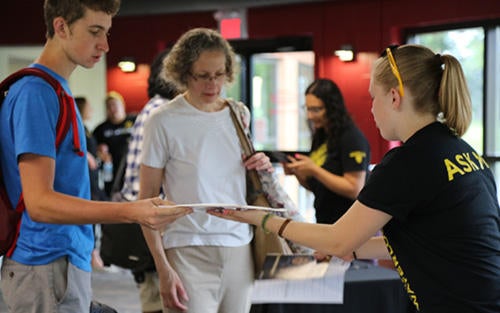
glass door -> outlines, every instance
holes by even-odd
[[[305,88],[314,80],[314,53],[309,51],[302,51],[298,52],[287,52],[261,53],[253,55],[251,59],[252,71],[252,125],[256,149],[265,150],[308,151],[310,147],[310,133],[306,120],[305,112],[301,109],[303,105]]]
[[[237,59],[240,66],[240,74],[234,83],[226,89],[226,96],[242,101],[248,106],[252,114],[251,127],[254,145],[257,150],[266,152],[275,151],[295,151],[307,154],[310,148],[311,140],[311,135],[303,108],[305,88],[314,80],[314,54],[311,41],[304,45],[304,40],[292,40],[287,40],[286,46],[281,40],[255,42],[249,41],[232,43],[238,55]],[[298,208],[307,220],[314,222],[313,195],[308,191],[299,185],[295,176],[285,176],[281,164],[275,162],[275,169],[282,185],[297,205]]]

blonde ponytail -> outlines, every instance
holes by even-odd
[[[441,59],[444,65],[444,68],[438,95],[438,100],[440,109],[444,114],[445,124],[451,129],[455,131],[457,135],[461,137],[467,130],[470,125],[472,117],[472,107],[471,100],[464,74],[460,64],[456,58],[450,55],[442,55]]]

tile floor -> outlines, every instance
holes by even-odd
[[[118,313],[140,313],[141,311],[139,300],[138,291],[132,276],[129,271],[114,267],[113,267],[108,271],[94,271],[92,274],[93,299],[102,303],[104,303],[116,309]],[[8,313],[2,297],[0,295],[0,313]]]

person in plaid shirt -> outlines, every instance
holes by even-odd
[[[136,201],[139,190],[139,169],[141,161],[141,156],[144,124],[149,116],[155,109],[168,102],[178,94],[176,87],[171,83],[164,80],[160,75],[162,68],[163,60],[170,50],[166,49],[158,54],[151,65],[150,75],[148,79],[148,95],[150,99],[136,118],[133,128],[131,138],[129,142],[127,158],[127,163],[123,186],[121,190],[121,197],[126,201]],[[143,272],[133,272],[134,276],[139,288],[142,311],[151,313],[162,312],[162,306],[158,283],[158,273],[154,270]]]

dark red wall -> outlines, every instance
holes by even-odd
[[[251,9],[248,13],[248,29],[250,38],[261,38],[299,34],[308,34],[313,36],[314,48],[316,55],[316,76],[330,78],[338,84],[345,97],[346,103],[355,120],[369,139],[372,150],[372,162],[378,162],[391,145],[381,138],[371,115],[371,101],[368,91],[371,60],[369,56],[378,56],[384,47],[392,43],[401,43],[403,31],[408,28],[422,27],[462,22],[469,22],[496,19],[500,19],[500,0],[470,0],[464,1],[442,0],[343,0],[309,4]],[[357,52],[361,52],[354,63],[343,63],[333,56],[334,50],[346,43],[352,44]]]
[[[173,14],[142,17],[116,17],[113,21],[110,39],[111,49],[107,56],[108,68],[108,90],[115,90],[121,93],[126,100],[128,112],[138,112],[147,101],[147,78],[149,74],[149,69],[145,68],[134,73],[123,73],[117,69],[116,65],[121,57],[134,57],[139,64],[149,64],[158,52],[174,44],[181,34],[194,27],[202,27],[217,28],[217,24],[211,12],[207,13]]]
[[[279,36],[302,35],[312,35],[316,62],[316,76],[330,78],[337,82],[345,97],[346,103],[355,120],[369,139],[373,153],[372,162],[378,162],[390,144],[381,138],[374,124],[370,111],[371,106],[368,88],[371,59],[379,54],[384,47],[391,43],[400,43],[404,29],[463,22],[474,22],[488,20],[500,20],[500,0],[337,0],[306,4],[286,5],[249,9],[247,13],[249,38],[271,38]],[[138,111],[147,100],[146,87],[146,79],[149,72],[147,66],[140,67],[136,73],[125,74],[117,70],[116,65],[120,57],[129,56],[134,57],[139,63],[148,64],[157,52],[170,45],[184,32],[193,27],[217,27],[212,11],[200,13],[167,14],[152,16],[122,17],[118,16],[114,19],[110,40],[111,50],[107,56],[108,67],[107,90],[116,90],[123,94],[127,102],[127,111]],[[0,45],[43,44],[45,27],[43,22],[41,1],[26,0],[24,1],[5,1],[2,6],[0,24],[2,31],[0,38]],[[359,53],[355,62],[343,63],[333,56],[333,51],[345,43],[352,44]]]

